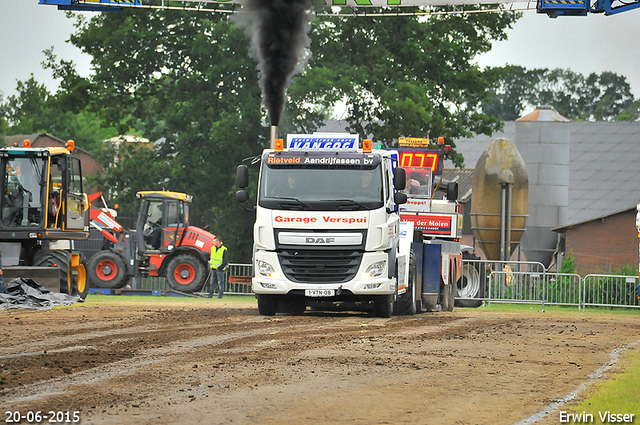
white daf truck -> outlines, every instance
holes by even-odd
[[[399,205],[406,203],[407,195],[401,192],[407,182],[404,170],[398,166],[398,151],[371,149],[371,140],[364,140],[360,149],[358,135],[325,133],[308,135],[287,135],[287,148],[281,139],[276,140],[274,149],[265,150],[261,157],[254,231],[254,274],[252,288],[257,297],[259,313],[263,315],[273,315],[277,312],[300,313],[308,306],[321,306],[336,302],[352,302],[372,305],[378,317],[391,317],[397,297],[406,292],[409,260],[409,244],[400,252],[400,226]],[[237,201],[245,204],[248,200],[248,166],[239,165]]]

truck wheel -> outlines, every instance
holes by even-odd
[[[385,296],[380,296],[374,300],[374,312],[377,317],[389,318],[392,316],[394,303],[393,295],[383,295]]]
[[[204,285],[207,276],[207,272],[203,263],[196,258],[187,254],[182,254],[171,259],[167,267],[166,277],[168,283],[171,288],[178,291],[190,293],[200,291]]]
[[[89,287],[87,275],[87,266],[86,261],[84,255],[80,254],[79,263],[77,268],[73,268],[73,274],[72,295],[78,295],[82,300],[86,299],[88,293]]]
[[[41,249],[34,254],[33,263],[34,266],[47,267],[57,267],[60,271],[60,293],[72,294],[72,288],[69,286],[72,278],[71,265],[71,256],[69,252],[61,250],[57,250]]]
[[[485,294],[485,286],[482,274],[482,263],[467,263],[462,265],[462,275],[456,284],[456,297],[468,298],[455,300],[455,305],[461,307],[467,307],[476,308],[482,306],[482,300],[473,300],[469,298],[484,298]],[[463,260],[480,260],[480,257],[474,255],[463,251]]]
[[[407,292],[402,297],[395,302],[393,310],[397,315],[414,315],[417,311],[417,297],[416,293],[417,289],[416,276],[416,263],[415,254],[412,249],[410,252],[408,280],[407,285]]]
[[[87,273],[90,281],[94,287],[116,289],[124,287],[128,280],[125,260],[117,253],[110,251],[100,251],[92,256],[89,261]]]
[[[259,314],[266,316],[273,316],[276,314],[278,307],[278,301],[277,297],[273,295],[263,294],[256,294]]]

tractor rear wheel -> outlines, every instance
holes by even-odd
[[[204,264],[196,258],[187,254],[182,254],[171,259],[167,267],[166,276],[169,286],[176,291],[191,293],[200,291],[204,286],[207,275],[207,271]]]
[[[126,269],[126,261],[118,254],[111,251],[100,251],[92,256],[89,261],[88,270],[89,279],[94,287],[116,289],[124,287],[128,281],[128,277]]]
[[[57,267],[60,271],[60,293],[72,294],[72,289],[70,283],[72,279],[71,262],[71,256],[69,252],[62,250],[41,249],[34,254],[33,263],[34,266],[47,267]]]

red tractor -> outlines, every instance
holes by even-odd
[[[99,230],[109,242],[104,245],[104,249],[92,256],[89,261],[87,274],[94,287],[109,288],[123,288],[132,276],[157,276],[166,277],[169,286],[175,290],[188,293],[200,291],[205,284],[209,271],[209,257],[214,235],[200,228],[188,225],[189,205],[193,197],[183,193],[164,191],[143,191],[137,193],[137,197],[142,200],[135,232],[120,225],[107,208],[90,207],[90,225]]]

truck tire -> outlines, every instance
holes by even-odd
[[[196,258],[187,254],[182,254],[171,259],[167,267],[166,276],[169,285],[173,290],[189,293],[197,292],[201,290],[205,283],[207,275],[207,271],[204,264]]]
[[[60,271],[60,292],[66,294],[72,294],[72,289],[70,283],[72,281],[71,260],[71,256],[69,252],[61,250],[57,250],[41,249],[34,254],[33,263],[34,266],[45,267],[57,267]]]
[[[79,263],[77,269],[73,269],[72,295],[78,295],[82,300],[86,299],[89,289],[89,285],[87,273],[87,264],[84,255],[80,253]]]
[[[479,263],[463,264],[462,269],[462,275],[456,284],[456,297],[462,297],[467,299],[456,299],[455,306],[475,308],[482,306],[482,300],[474,300],[469,298],[485,298],[485,284],[483,274],[483,264]],[[480,257],[465,251],[463,254],[463,260],[480,260]]]
[[[374,301],[374,312],[377,317],[388,318],[392,317],[394,302],[394,295],[385,295],[383,296],[378,296]]]
[[[266,316],[273,316],[276,314],[278,307],[278,300],[275,295],[263,294],[256,294],[259,314]]]
[[[125,260],[117,253],[110,251],[100,251],[92,256],[89,261],[87,273],[90,281],[93,287],[115,289],[121,288],[125,286],[129,277],[127,273]]]
[[[416,294],[417,289],[416,274],[416,263],[415,254],[412,249],[410,252],[408,281],[407,284],[407,292],[395,302],[393,312],[397,315],[414,315],[417,311],[417,300],[418,296]]]

